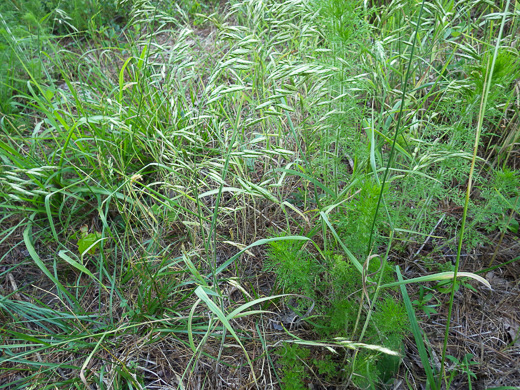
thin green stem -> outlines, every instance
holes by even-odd
[[[415,48],[423,10],[425,1],[423,0],[421,6],[417,20],[415,32],[413,38],[411,51],[403,84],[402,91],[401,100],[396,128],[391,147],[389,158],[385,170],[379,194],[376,208],[372,222],[367,250],[366,257],[370,255],[377,218],[383,197],[385,187],[388,176],[395,152],[395,148],[400,131],[400,128],[403,114],[407,90],[407,86],[410,75]]]
[[[445,369],[444,365],[446,360],[446,354],[453,307],[454,297],[456,289],[456,280],[460,264],[460,260],[467,216],[467,212],[469,207],[469,201],[472,188],[472,182],[480,139],[483,121],[485,114],[488,97],[492,80],[493,73],[505,23],[507,11],[509,8],[510,0],[507,0],[505,7],[492,61],[488,64],[479,113],[472,158],[469,174],[461,225],[459,236],[456,260],[448,310],[441,361],[441,370],[439,380],[439,389],[445,374]]]

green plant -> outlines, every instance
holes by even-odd
[[[500,43],[506,19],[506,14],[509,8],[510,1],[507,0],[504,9],[493,57],[488,62],[480,107],[473,151],[473,155],[469,172],[468,183],[465,200],[461,225],[460,229],[454,275],[454,282],[452,286],[444,338],[441,363],[441,371],[439,381],[439,389],[443,378],[444,363],[446,355],[451,317],[453,306],[453,302],[456,289],[456,279],[460,264],[460,260],[465,230],[466,220],[475,165],[484,117],[491,84],[493,79],[493,74]]]
[[[212,1],[59,1],[11,0],[0,4],[0,210],[0,281],[0,314],[3,320],[0,362],[0,385],[61,389],[91,387],[142,388],[173,380],[177,387],[268,386],[266,370],[274,370],[284,388],[306,388],[313,385],[373,388],[389,386],[397,375],[415,374],[415,386],[438,387],[438,380],[452,381],[452,373],[436,372],[435,352],[414,311],[434,315],[433,288],[451,292],[450,311],[455,289],[472,288],[466,277],[490,286],[484,278],[459,270],[461,248],[478,256],[492,244],[495,251],[482,275],[517,260],[504,261],[506,245],[516,245],[519,187],[515,150],[518,139],[517,89],[517,12],[498,12],[498,3],[451,1],[236,0],[222,4]],[[411,329],[427,380],[418,384],[424,373],[401,365],[405,335]],[[481,369],[468,357],[461,362],[450,358],[455,373],[466,373],[470,384]],[[437,259],[459,238],[457,265]],[[420,285],[413,303],[405,287],[412,282]],[[291,320],[271,326],[281,309]],[[505,18],[503,35],[495,20]],[[398,269],[405,262],[405,277]]]
[[[465,374],[467,376],[468,384],[468,388],[471,390],[472,388],[472,380],[478,379],[476,375],[471,369],[472,366],[479,365],[479,363],[473,360],[474,354],[467,353],[461,361],[455,357],[447,354],[447,359],[453,364],[453,368],[450,369],[448,383],[451,383],[456,375],[459,373]]]
[[[86,253],[94,255],[96,251],[96,245],[101,238],[101,233],[97,231],[88,233],[88,226],[85,225],[81,227],[79,233],[74,236],[79,236],[78,241],[78,250],[80,255],[82,256]]]
[[[321,263],[302,247],[302,242],[286,241],[273,241],[270,246],[267,268],[276,274],[278,282],[284,293],[301,294],[311,299],[313,303],[313,316],[303,319],[313,325],[316,332],[327,339],[349,336],[355,339],[362,338],[366,342],[383,346],[393,350],[400,350],[403,336],[407,328],[406,314],[402,305],[386,292],[377,300],[376,309],[370,318],[363,312],[360,317],[359,306],[360,306],[359,295],[363,289],[362,280],[356,268],[350,265],[342,255],[327,254]],[[362,387],[369,383],[388,382],[399,366],[401,360],[397,357],[389,358],[379,352],[364,351],[359,360],[353,359],[354,383]],[[390,282],[390,267],[381,270],[381,265],[375,261],[368,264],[367,273],[374,276],[384,272],[383,282]],[[329,363],[316,361],[308,362],[308,364],[326,371],[330,368]],[[301,300],[297,309],[303,318],[309,304],[309,300]],[[335,381],[344,381],[350,370],[342,370],[342,375],[335,375]],[[360,336],[357,323],[367,323]],[[294,378],[302,378],[301,374],[294,374]]]
[[[307,388],[305,379],[308,374],[305,361],[307,360],[310,354],[309,349],[292,344],[288,344],[274,352],[279,356],[277,361],[281,368],[282,379],[283,383],[282,388],[289,390],[289,389],[302,390]]]
[[[419,286],[419,292],[418,299],[412,301],[412,304],[422,311],[430,318],[431,314],[437,314],[436,308],[440,304],[428,304],[435,296],[431,293],[425,294],[426,288],[423,286]]]
[[[351,252],[358,258],[363,257],[369,250],[370,239],[372,230],[380,230],[382,218],[377,219],[376,226],[372,226],[374,215],[376,208],[378,196],[382,190],[380,185],[373,178],[366,178],[360,185],[360,187],[350,201],[343,207],[338,207],[333,216],[339,235]],[[353,193],[357,188],[352,188]]]
[[[275,272],[277,276],[277,281],[283,290],[290,292],[298,293],[312,297],[314,296],[313,286],[317,283],[323,270],[321,267],[304,247],[304,243],[299,241],[291,241],[286,240],[282,241],[273,241],[270,245],[268,256],[266,263],[266,270]]]

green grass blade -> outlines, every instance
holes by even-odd
[[[23,233],[23,239],[30,256],[41,271],[50,279],[51,279],[61,292],[65,293],[70,298],[74,299],[73,297],[65,288],[52,274],[47,268],[39,256],[35,249],[31,239],[32,233],[32,226],[35,215],[34,213],[30,218],[30,221],[25,229]]]
[[[401,273],[399,267],[396,267],[396,271],[399,282],[401,282],[400,287],[403,299],[410,323],[413,336],[414,336],[415,342],[418,349],[420,358],[426,373],[428,383],[432,389],[436,389],[437,386],[434,375],[426,350],[423,340],[422,332],[417,321],[413,307],[405,286],[405,284]]]
[[[231,325],[227,317],[221,310],[211,299],[207,294],[206,290],[200,285],[195,291],[196,294],[208,307],[217,317],[219,320],[235,339],[238,343],[242,349],[250,366],[253,377],[256,384],[256,377],[253,365],[245,348],[240,339]]]
[[[346,246],[340,238],[330,222],[326,214],[322,211],[321,210],[320,215],[322,219],[326,224],[329,228],[331,232],[347,255],[347,256],[352,263],[361,274],[363,274],[363,267],[361,264],[348,248]]]
[[[478,275],[473,273],[463,272],[456,273],[451,271],[449,272],[435,273],[435,274],[404,280],[397,282],[388,283],[381,286],[381,288],[385,288],[399,286],[406,284],[427,282],[434,281],[453,279],[456,277],[468,277],[478,281],[483,284],[490,289],[492,289],[490,283],[485,279]]]

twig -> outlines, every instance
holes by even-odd
[[[417,257],[424,247],[428,242],[431,237],[437,228],[444,218],[445,218],[446,214],[443,214],[442,216],[434,227],[429,234],[421,246],[414,255],[413,259],[414,258]]]

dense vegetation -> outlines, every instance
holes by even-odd
[[[518,273],[520,189],[519,158],[520,69],[518,4],[509,1],[253,0],[208,1],[122,0],[9,0],[0,4],[0,389],[170,389],[257,388],[261,389],[402,388],[518,388],[520,379],[514,358],[519,352]]]

